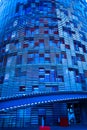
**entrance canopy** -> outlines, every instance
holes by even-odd
[[[74,100],[80,100],[87,99],[87,92],[51,92],[49,93],[33,93],[28,95],[22,94],[24,95],[17,95],[14,97],[1,98],[0,101],[0,111],[2,111],[14,109],[25,107],[29,106],[42,104],[54,102],[62,102]]]

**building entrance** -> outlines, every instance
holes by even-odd
[[[80,107],[79,103],[68,103],[67,105],[68,117],[68,121],[69,125],[80,123]]]
[[[40,126],[45,126],[46,124],[46,113],[45,109],[39,109],[38,120],[39,127]]]

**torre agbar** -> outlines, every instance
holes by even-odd
[[[6,0],[1,0],[0,3],[0,127],[20,127],[39,126],[43,125],[48,126],[68,125],[81,124],[87,124],[87,4],[85,0],[9,0],[9,2]]]

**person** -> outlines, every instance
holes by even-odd
[[[58,125],[60,125],[60,117],[58,117]]]

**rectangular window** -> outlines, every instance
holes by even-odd
[[[4,76],[0,76],[0,84],[3,84],[4,78]]]
[[[76,56],[72,56],[72,63],[73,65],[77,65],[77,60]]]
[[[23,92],[24,91],[26,90],[26,86],[20,86],[19,91]]]
[[[15,71],[15,76],[17,77],[21,76],[21,68],[16,68]]]
[[[81,83],[81,79],[80,75],[76,75],[76,77],[75,78],[77,83]]]
[[[40,63],[44,63],[44,54],[39,54],[39,61]]]
[[[44,83],[45,79],[43,75],[40,75],[39,78],[39,82],[40,82]]]
[[[58,79],[57,77],[58,82],[64,82],[64,77],[60,75],[58,75]]]
[[[19,42],[15,43],[16,50],[17,49],[21,49],[22,48],[22,44]]]
[[[30,30],[26,30],[25,33],[26,37],[30,37],[31,35],[31,31]]]
[[[34,53],[29,53],[28,56],[27,63],[29,64],[34,63]]]
[[[9,44],[7,44],[6,47],[5,52],[8,52],[9,50]]]
[[[39,68],[39,74],[44,74],[45,72],[44,68]]]
[[[13,56],[12,57],[8,57],[7,62],[7,67],[11,67],[10,66],[12,62]]]
[[[5,74],[5,76],[4,80],[9,80],[9,72]]]
[[[80,54],[76,54],[77,59],[78,61],[82,61],[85,62],[85,58],[84,55]]]
[[[40,49],[44,49],[44,43],[39,43],[39,45]]]
[[[66,52],[61,52],[61,57],[65,59],[66,59]]]
[[[87,77],[87,70],[84,70],[84,73],[86,79]]]
[[[13,27],[17,26],[18,22],[18,20],[15,20],[13,23]]]
[[[70,45],[65,45],[66,50],[67,49],[70,49]]]
[[[52,91],[58,91],[58,86],[54,86],[56,85],[52,86]]]
[[[28,44],[26,43],[24,43],[23,46],[23,48],[28,48]]]
[[[51,74],[47,73],[45,75],[45,82],[49,82],[50,80],[50,75]]]
[[[22,55],[17,55],[16,64],[21,64],[22,62]]]
[[[15,38],[17,36],[17,32],[15,31],[13,32],[12,33],[11,38]]]
[[[40,54],[36,53],[34,55],[34,61],[35,63],[39,63],[39,55]]]
[[[56,73],[54,69],[51,69],[50,72],[50,80],[51,82],[55,82],[56,80]]]
[[[35,92],[38,92],[39,89],[38,86],[32,86],[32,90]]]

